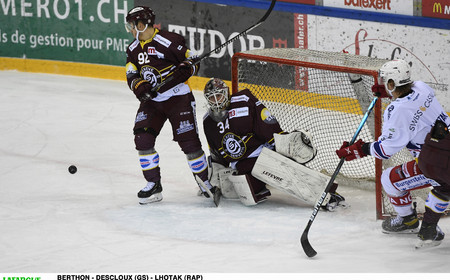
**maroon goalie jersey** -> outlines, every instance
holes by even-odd
[[[126,52],[127,56],[126,73],[127,80],[129,87],[134,79],[138,78],[142,78],[150,82],[152,86],[159,84],[164,80],[173,74],[176,67],[189,56],[189,50],[186,46],[184,37],[178,34],[168,31],[155,29],[155,33],[151,39],[144,41],[134,40],[128,47]],[[157,91],[161,94],[153,101],[163,101],[175,95],[183,95],[191,91],[187,84],[170,81]]]
[[[283,132],[276,119],[260,101],[246,89],[232,95],[227,118],[223,121],[217,122],[207,113],[204,118],[203,124],[205,133],[211,153],[214,153],[221,163],[229,163],[252,157],[257,157],[261,149],[264,145],[268,146],[273,145],[273,134]]]

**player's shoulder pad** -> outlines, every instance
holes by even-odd
[[[183,36],[182,35],[164,30],[159,30],[159,32],[155,35],[154,40],[164,46],[168,48],[172,43],[177,45],[181,45],[184,46],[185,44],[185,40]]]
[[[419,81],[414,81],[413,84],[412,88],[414,91],[418,91],[419,93],[423,93],[428,95],[429,94],[433,94],[431,95],[435,96],[435,92],[429,85],[422,81],[417,80]]]
[[[244,102],[247,103],[251,100],[255,101],[254,100],[254,97],[248,89],[245,89],[231,95],[230,103]]]
[[[129,44],[128,49],[131,53],[138,45],[139,43],[139,41],[135,39]]]

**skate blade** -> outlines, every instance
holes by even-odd
[[[146,198],[140,198],[139,203],[140,205],[144,205],[161,201],[163,198],[162,193],[158,193]]]
[[[424,240],[420,240],[416,243],[415,248],[416,249],[420,249],[436,247],[436,246],[440,245],[442,240],[438,241],[428,240],[422,241]]]
[[[351,207],[351,205],[345,202],[341,202],[337,205],[335,205],[329,206],[331,205],[326,205],[325,208],[321,208],[329,212],[335,212],[347,209]]]
[[[419,228],[414,228],[416,229],[409,229],[402,231],[393,232],[391,231],[387,231],[383,229],[382,230],[383,233],[388,234],[414,234],[419,232]]]
[[[344,201],[342,202],[341,202],[337,205],[337,209],[346,209],[351,207],[352,206],[348,203]]]
[[[268,199],[268,197],[264,197],[262,198],[255,203],[258,204],[266,202]],[[252,206],[254,205],[249,205]]]

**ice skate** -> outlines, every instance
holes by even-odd
[[[328,211],[333,212],[341,208],[344,209],[350,207],[350,205],[346,202],[344,197],[336,192],[334,193],[328,193],[330,194],[330,198],[327,204],[321,207],[324,209]]]
[[[163,199],[162,192],[162,186],[160,182],[160,181],[155,182],[157,183],[149,182],[146,187],[139,191],[138,196],[139,200],[139,204],[143,205],[155,202],[159,202]]]
[[[419,240],[416,244],[415,247],[417,249],[429,247],[432,247],[440,245],[440,244],[444,238],[445,234],[444,233],[437,224],[430,224],[422,222],[422,225],[418,234]]]
[[[398,216],[384,220],[382,224],[382,232],[388,234],[393,233],[397,234],[406,233],[415,233],[419,232],[419,220],[418,220],[416,211],[414,210],[413,214],[403,217],[398,215]]]
[[[255,200],[258,204],[263,202],[267,200],[270,195],[271,197],[271,192],[266,187],[256,194],[255,195]]]

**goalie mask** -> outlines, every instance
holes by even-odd
[[[221,79],[215,78],[211,78],[205,86],[204,91],[204,97],[206,98],[209,111],[210,115],[217,121],[221,121],[221,120],[225,119],[228,113],[227,109],[230,103],[230,99],[229,88]]]
[[[382,66],[378,72],[378,84],[383,84],[387,92],[392,96],[393,91],[398,87],[411,83],[411,77],[410,66],[406,61],[402,60],[393,60],[386,63]],[[391,91],[388,87],[388,83],[391,79],[395,83],[394,87]]]

